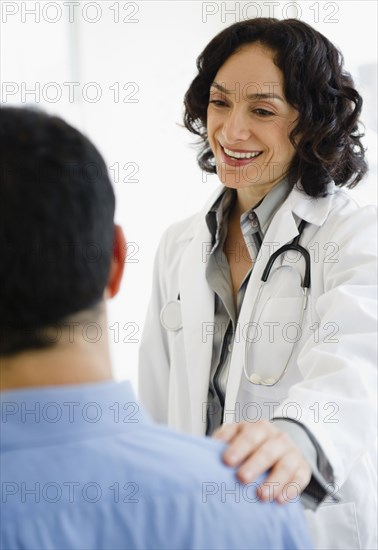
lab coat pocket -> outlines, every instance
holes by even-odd
[[[247,341],[246,346],[247,351],[246,355],[247,369],[249,376],[256,374],[255,379],[260,378],[267,382],[279,379],[285,370],[289,371],[291,361],[298,343],[302,336],[303,299],[303,295],[284,297],[271,296],[265,301],[256,321],[252,323],[246,337]],[[279,383],[282,390],[282,382]]]

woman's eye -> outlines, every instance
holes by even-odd
[[[209,100],[209,104],[213,104],[217,106],[224,106],[227,104],[223,101],[221,100]]]
[[[254,109],[254,113],[258,114],[259,115],[265,117],[269,116],[273,116],[274,114],[274,113],[265,109],[259,108],[258,109]]]

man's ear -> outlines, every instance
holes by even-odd
[[[127,248],[125,237],[122,228],[118,225],[115,224],[114,229],[114,234],[113,251],[111,259],[111,263],[108,281],[105,291],[105,298],[113,298],[118,293],[122,280],[124,268],[126,262]]]

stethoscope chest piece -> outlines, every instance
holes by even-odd
[[[276,385],[277,381],[274,377],[264,379],[258,374],[257,373],[253,373],[248,378],[250,382],[256,385],[260,385],[271,386]]]
[[[160,315],[160,320],[162,325],[166,330],[171,331],[177,331],[182,328],[181,304],[179,300],[172,300],[167,303],[162,309]]]

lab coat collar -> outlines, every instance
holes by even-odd
[[[320,227],[325,221],[328,216],[333,196],[337,191],[336,186],[332,180],[327,187],[327,196],[317,198],[311,197],[305,193],[300,183],[296,184],[287,199],[283,205],[283,208],[291,211],[301,219],[303,219],[309,223]]]

